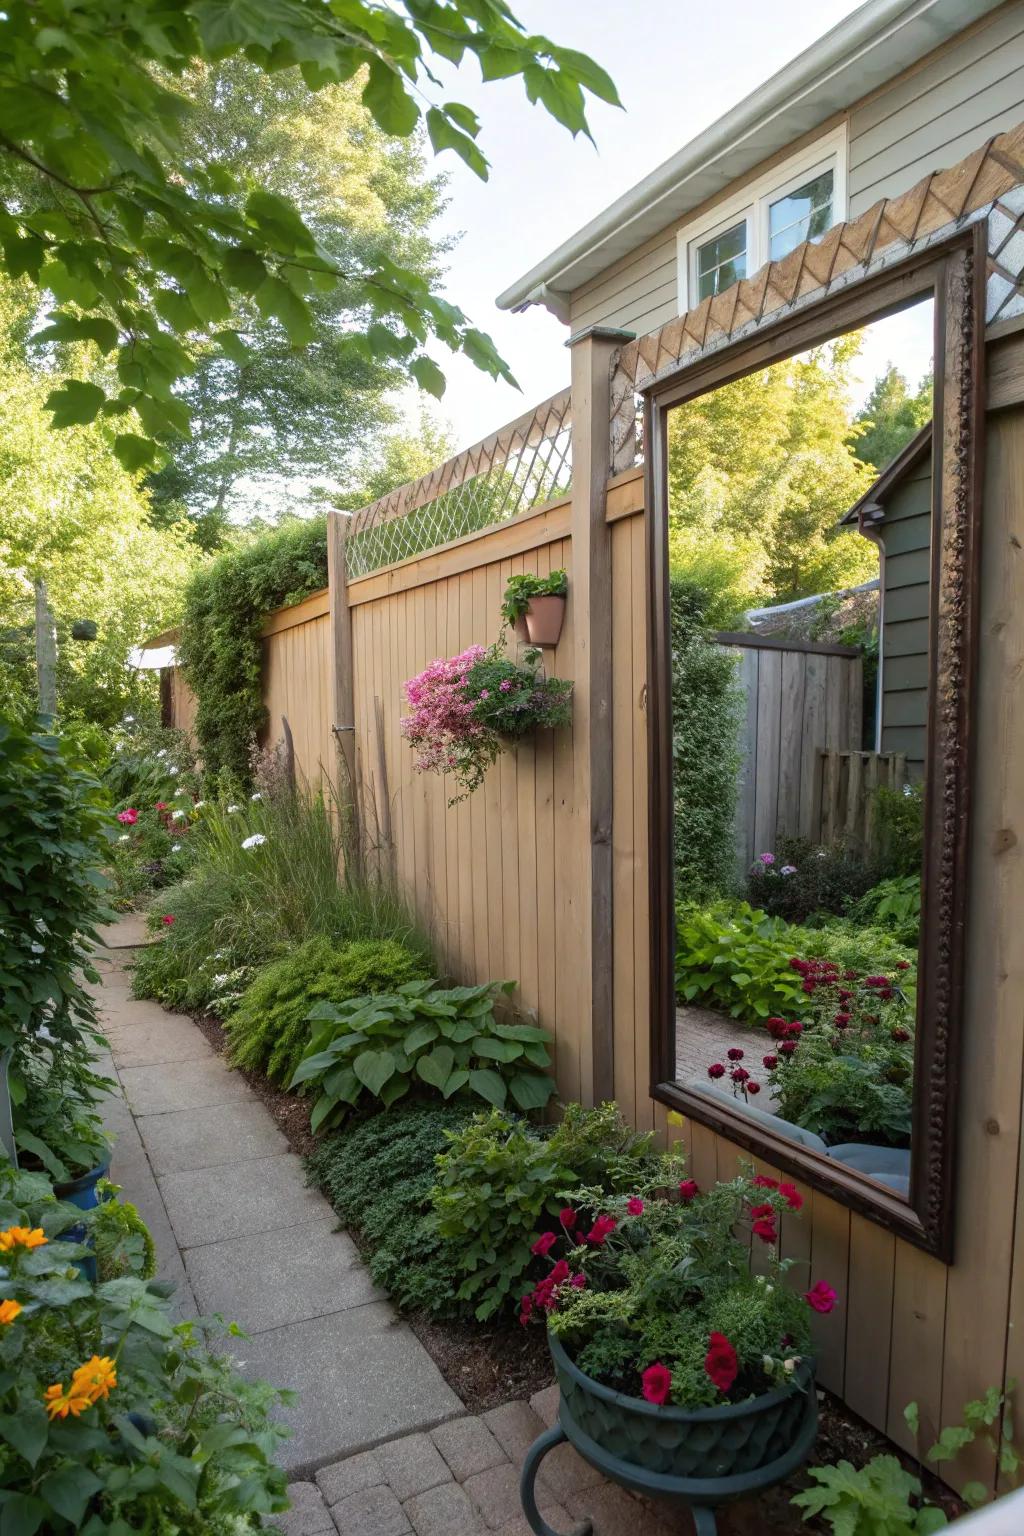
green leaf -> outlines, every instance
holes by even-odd
[[[27,1494],[15,1492],[5,1496],[0,1515],[0,1536],[35,1536],[49,1513],[45,1504],[40,1500]]]
[[[911,1433],[916,1437],[920,1429],[920,1421],[918,1404],[914,1401],[906,1405],[903,1411],[903,1417]]]
[[[289,284],[279,277],[268,276],[253,296],[261,313],[266,318],[278,318],[284,325],[291,343],[296,346],[306,345],[313,338],[315,331],[311,312],[307,303]]]
[[[972,1508],[976,1508],[986,1503],[989,1497],[988,1490],[985,1485],[978,1481],[966,1483],[961,1490],[961,1495],[964,1501]]]
[[[245,209],[247,218],[271,246],[285,253],[307,253],[315,250],[315,240],[303,221],[297,207],[289,200],[269,191],[258,190],[251,193],[247,199]]]
[[[451,1074],[455,1061],[454,1053],[449,1045],[440,1044],[429,1053],[420,1057],[416,1065],[416,1071],[423,1081],[442,1091]]]
[[[931,1536],[935,1532],[948,1526],[948,1519],[942,1509],[935,1506],[928,1506],[918,1512],[914,1529],[920,1536]]]
[[[49,1428],[47,1413],[42,1404],[21,1405],[16,1414],[0,1416],[0,1437],[14,1448],[30,1466],[34,1467],[47,1441]]]
[[[254,251],[245,247],[237,247],[228,251],[224,258],[222,269],[225,280],[240,292],[252,296],[264,284],[268,276],[267,268],[261,257]]]
[[[556,1087],[553,1079],[545,1074],[537,1073],[518,1073],[511,1079],[510,1092],[513,1100],[520,1109],[527,1112],[544,1107],[555,1091]]]
[[[446,387],[446,380],[441,368],[428,356],[423,354],[410,361],[409,371],[420,387],[439,399],[443,397]]]
[[[426,1045],[437,1039],[439,1032],[439,1027],[437,1023],[431,1020],[426,1020],[414,1026],[402,1039],[403,1046],[407,1054],[413,1056]]]
[[[453,107],[442,109],[433,107],[428,110],[426,119],[428,133],[435,152],[439,153],[447,149],[453,150],[481,180],[487,181],[489,173],[488,162],[474,141],[473,135],[478,129],[478,123],[469,133],[457,125],[453,115]],[[467,115],[470,109],[462,109]]]
[[[123,433],[115,436],[114,443],[115,454],[124,467],[132,473],[141,470],[152,464],[158,455],[157,445],[150,439],[131,433]]]
[[[403,83],[397,71],[378,57],[370,57],[368,78],[362,94],[363,103],[381,128],[387,133],[407,138],[414,130],[419,120],[419,109]]]
[[[469,1080],[469,1071],[459,1068],[450,1075],[442,1089],[443,1097],[447,1100],[466,1086]]]
[[[504,1108],[507,1098],[507,1091],[504,1081],[498,1073],[491,1069],[477,1069],[469,1071],[468,1082],[471,1090],[497,1108]]]
[[[103,1486],[100,1480],[85,1466],[79,1465],[55,1470],[44,1477],[40,1486],[40,1492],[53,1508],[76,1529],[80,1525],[90,1500]]]
[[[381,1089],[393,1074],[396,1067],[394,1055],[388,1050],[366,1050],[356,1057],[353,1066],[354,1074],[374,1096],[379,1096]]]
[[[520,1058],[523,1053],[523,1045],[516,1041],[489,1038],[485,1036],[477,1036],[472,1043],[472,1048],[475,1055],[507,1064]]]
[[[45,403],[46,408],[52,411],[54,427],[88,424],[96,418],[105,400],[104,391],[96,385],[78,380],[67,380],[61,387],[51,392],[47,397]]]

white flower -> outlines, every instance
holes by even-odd
[[[124,748],[124,742],[119,741],[114,744],[114,750],[117,754],[123,752]]]
[[[30,952],[37,955],[45,953],[45,947],[41,944],[35,941],[32,941],[29,946]]]
[[[211,983],[214,987],[218,988],[226,984],[229,978],[225,972],[217,975],[213,976]]]
[[[255,833],[243,840],[240,846],[244,849],[249,849],[263,845],[267,840],[263,834],[259,833]]]
[[[783,1361],[783,1368],[786,1373],[791,1374],[795,1371],[799,1360],[795,1357],[790,1357]]]
[[[117,841],[120,843],[126,843],[130,841],[130,836],[127,834],[123,834],[118,837]]]
[[[200,800],[195,803],[193,809],[197,811],[205,807],[206,803],[205,800]]]
[[[156,754],[157,759],[163,759],[167,754],[167,749],[160,749]]]
[[[233,814],[239,811],[240,807],[236,804],[229,804],[226,809],[228,814]]]
[[[909,797],[914,793],[911,784],[907,783],[903,787],[902,792],[905,797]]]
[[[168,765],[168,773],[172,776],[176,776],[178,771],[176,765]]]
[[[185,796],[186,790],[184,786],[177,786],[173,792],[175,797]]]
[[[170,852],[175,853],[181,851],[181,843],[176,843],[172,845]]]
[[[796,867],[791,865],[786,865],[781,868],[780,873],[783,876],[789,876],[797,873]]]
[[[262,800],[262,793],[256,792],[250,796],[251,802],[258,802]]]
[[[178,809],[171,812],[171,819],[178,820],[184,819],[185,815],[184,810]]]
[[[131,715],[127,715],[123,717],[123,723],[127,725],[135,723],[135,717]]]
[[[762,1358],[762,1366],[766,1374],[770,1374],[774,1367],[774,1362],[771,1356],[765,1353]]]

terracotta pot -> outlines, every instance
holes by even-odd
[[[525,616],[520,615],[512,623],[512,630],[517,639],[524,644],[529,644],[529,638]]]
[[[533,596],[526,612],[525,621],[529,640],[531,644],[539,646],[556,646],[560,637],[564,619],[566,600],[565,596],[555,595]]]

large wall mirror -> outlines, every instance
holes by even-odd
[[[651,388],[646,407],[650,635],[651,859],[654,1096],[947,1259],[951,1257],[970,775],[980,484],[983,256],[971,231],[945,246],[798,313]]]

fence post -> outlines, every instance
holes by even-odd
[[[352,625],[347,593],[344,545],[348,519],[345,514],[330,510],[327,517],[328,576],[332,666],[332,732],[337,746],[341,770],[338,786],[339,803],[346,818],[346,863],[357,869],[361,866],[361,836],[356,769]]]
[[[614,1097],[612,766],[612,714],[611,535],[606,519],[606,488],[610,470],[610,365],[612,352],[634,333],[604,327],[590,327],[570,337],[573,444],[571,529],[574,692],[574,791],[577,816],[582,818],[579,875],[579,924],[582,1040],[581,1047],[583,1097],[597,1102]]]

